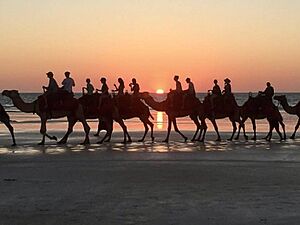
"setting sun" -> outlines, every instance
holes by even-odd
[[[156,92],[158,94],[163,94],[164,92],[164,90],[162,89],[157,89]]]

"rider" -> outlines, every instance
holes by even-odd
[[[45,93],[45,94],[50,93],[56,93],[58,91],[59,87],[55,79],[54,80],[54,76],[53,72],[50,71],[46,73],[46,74],[49,79],[49,83],[47,87],[45,86],[42,87]]]
[[[272,87],[270,82],[267,82],[266,85],[267,86],[265,90],[264,91],[260,91],[259,94],[261,94],[261,95],[266,97],[268,100],[272,100],[272,99],[274,95],[274,88]]]
[[[102,85],[101,89],[96,89],[96,91],[100,91],[101,93],[101,94],[105,95],[109,95],[108,91],[109,89],[106,82],[106,78],[104,77],[103,76],[100,80],[100,81],[102,84]]]
[[[68,71],[67,71],[64,73],[66,78],[62,81],[62,82],[63,87],[61,88],[71,94],[73,94],[72,90],[72,86],[73,87],[75,86],[75,82],[74,81],[70,76],[70,72]]]
[[[229,78],[226,78],[224,81],[225,85],[224,83],[224,90],[222,92],[223,96],[228,96],[232,95],[231,88],[231,83],[230,85],[231,81]]]
[[[59,87],[55,79],[54,80],[54,76],[53,72],[50,71],[46,73],[47,76],[49,80],[49,83],[47,87],[45,86],[42,87],[44,92],[43,96],[42,94],[45,104],[45,109],[48,110],[49,110],[48,102],[48,98],[46,98],[50,95],[49,94],[57,93],[59,89]]]
[[[108,89],[109,91],[109,89],[106,83],[106,78],[104,77],[103,76],[100,80],[102,84],[102,86],[100,90],[98,89],[96,90],[101,92],[101,97],[99,99],[99,107],[101,107],[102,103],[102,99],[104,99],[108,97],[109,95]]]
[[[124,95],[124,88],[125,90],[124,80],[122,78],[118,78],[119,86],[117,87],[115,83],[114,85],[116,89],[115,91],[119,92],[116,94],[119,96]]]
[[[86,80],[87,85],[86,83],[86,87],[83,87],[82,90],[83,96],[84,94],[85,89],[87,91],[87,95],[92,95],[94,90],[94,88],[92,84],[91,85],[91,81],[88,77]]]
[[[133,95],[137,96],[139,94],[140,88],[138,83],[137,83],[135,78],[133,78],[132,81],[133,82],[128,85],[130,86],[132,93],[133,91]]]
[[[176,90],[175,88],[176,93],[181,93],[182,92],[182,88],[181,84],[179,80],[179,76],[177,75],[174,76],[174,80],[176,83]]]
[[[218,84],[218,80],[215,79],[214,81],[214,85],[212,91],[211,90],[211,95],[210,99],[212,110],[214,110],[215,106],[214,101],[217,97],[222,96],[222,93],[219,85]]]
[[[183,99],[182,110],[185,106],[186,100],[188,97],[188,99],[192,99],[196,97],[196,93],[195,90],[194,85],[191,80],[190,78],[186,78],[186,82],[188,85],[188,89],[187,89],[183,91],[184,93]]]

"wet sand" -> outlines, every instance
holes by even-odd
[[[36,145],[40,137],[37,133],[17,133],[19,146],[15,148],[8,147],[10,137],[1,131],[0,142],[0,225],[19,224],[160,224],[299,224],[300,218],[300,140],[280,142],[277,138],[270,143],[263,140],[254,141],[214,142],[215,136],[209,132],[208,140],[205,144],[181,142],[177,135],[173,133],[169,144],[161,143],[166,133],[162,132],[156,133],[157,143],[146,142],[142,143],[120,144],[122,137],[120,133],[115,134],[111,144],[82,146],[77,144],[83,139],[83,133],[77,132],[72,136],[68,145],[60,147],[49,141],[44,148]],[[132,134],[134,140],[138,139],[142,133],[138,132]],[[222,133],[224,140],[230,133]],[[191,138],[192,132],[184,132]],[[91,142],[95,143],[97,139],[92,137]],[[55,133],[61,138],[61,132]]]

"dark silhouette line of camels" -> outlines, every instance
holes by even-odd
[[[113,121],[119,123],[123,130],[124,136],[124,143],[132,141],[125,124],[124,120],[136,117],[140,119],[144,126],[145,130],[143,136],[139,141],[144,141],[150,126],[151,132],[151,140],[154,141],[153,130],[153,124],[148,118],[153,118],[148,106],[157,111],[162,111],[166,113],[168,118],[167,135],[164,141],[168,143],[172,126],[173,125],[176,132],[187,142],[187,138],[178,128],[176,118],[189,116],[196,126],[195,132],[191,140],[204,142],[207,129],[206,119],[210,120],[217,134],[217,141],[221,141],[221,138],[216,121],[218,119],[229,118],[232,124],[233,129],[229,140],[233,139],[237,130],[236,139],[239,139],[240,131],[242,128],[245,139],[249,139],[245,131],[245,121],[250,118],[253,128],[253,140],[257,140],[256,131],[256,125],[255,120],[266,118],[269,124],[269,131],[266,140],[271,140],[273,128],[275,129],[282,140],[286,139],[285,128],[282,116],[276,106],[270,101],[264,101],[257,97],[249,96],[248,100],[241,106],[238,105],[233,97],[228,97],[226,104],[223,99],[218,100],[216,106],[212,111],[210,101],[207,96],[202,103],[198,98],[188,99],[184,105],[176,103],[176,94],[173,90],[168,94],[166,100],[158,102],[147,92],[140,93],[139,98],[129,107],[131,100],[129,95],[129,101],[119,97],[107,97],[102,99],[102,106],[98,105],[101,94],[85,95],[77,99],[72,96],[60,94],[59,101],[59,107],[54,105],[50,112],[45,107],[45,103],[44,98],[40,97],[35,101],[28,103],[24,102],[17,90],[6,90],[1,93],[10,98],[15,106],[24,113],[35,113],[40,117],[41,123],[40,131],[42,138],[40,145],[44,145],[46,137],[52,140],[57,140],[57,138],[48,134],[46,126],[48,119],[67,117],[68,123],[68,130],[58,144],[65,144],[69,136],[73,131],[73,127],[78,121],[82,123],[85,133],[85,138],[82,144],[89,144],[89,134],[90,128],[85,119],[99,119],[97,136],[103,127],[107,131],[105,135],[98,143],[111,140],[113,129]],[[289,106],[287,101],[286,96],[275,96],[274,99],[279,101],[287,113],[299,116],[299,118],[291,137],[293,140],[300,125],[300,102],[294,106]],[[13,128],[10,123],[9,117],[2,106],[0,106],[0,121],[4,123],[10,131],[13,141],[13,145],[16,145]],[[283,137],[279,129],[279,123],[283,130]],[[239,123],[239,129],[235,124]],[[146,105],[141,101],[142,99]]]

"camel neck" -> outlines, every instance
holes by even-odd
[[[34,103],[25,103],[22,98],[18,95],[17,97],[13,97],[11,98],[15,107],[16,107],[21,111],[27,113],[33,113],[34,111]]]
[[[145,98],[142,99],[146,102],[147,106],[148,105],[152,108],[157,111],[165,111],[167,110],[167,106],[166,102],[167,104],[166,100],[161,102],[158,102],[154,100],[152,96],[148,96]]]
[[[287,113],[292,114],[297,114],[295,108],[295,107],[290,106],[287,101],[286,99],[282,101],[281,104],[283,108]]]

